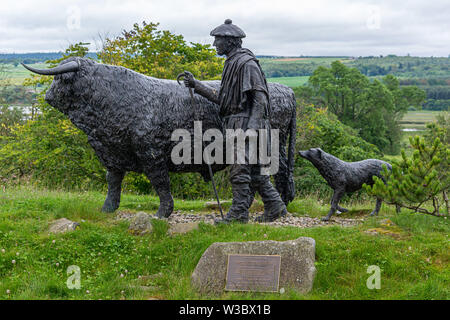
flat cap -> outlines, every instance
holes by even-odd
[[[224,24],[221,25],[212,30],[210,33],[211,36],[227,36],[231,37],[242,38],[246,37],[246,34],[237,26],[233,24],[231,19],[226,19],[224,23]]]

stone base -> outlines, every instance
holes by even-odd
[[[226,281],[228,254],[267,255],[281,255],[281,262],[279,286],[280,290],[290,288],[297,290],[302,293],[307,293],[312,289],[314,278],[316,273],[316,269],[314,265],[315,259],[315,240],[308,237],[301,237],[295,240],[281,241],[273,241],[223,242],[213,243],[204,253],[201,258],[192,275],[191,282],[194,288],[201,293],[212,294],[219,294],[223,292],[225,287]]]

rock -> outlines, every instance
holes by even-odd
[[[191,282],[194,288],[202,293],[219,294],[224,291],[226,281],[228,254],[269,255],[281,255],[281,262],[279,288],[291,288],[303,293],[309,292],[312,288],[316,270],[314,265],[315,257],[315,240],[308,237],[301,237],[295,240],[282,241],[274,241],[270,240],[264,241],[232,242],[220,242],[214,243],[204,252],[191,277]]]
[[[169,235],[179,234],[183,234],[189,232],[193,230],[198,229],[199,225],[199,222],[189,222],[187,223],[178,223],[170,226],[169,230],[168,231]]]
[[[150,218],[150,217],[147,213],[143,212],[137,212],[130,220],[129,232],[133,234],[134,235],[143,235],[148,234],[152,232],[153,228]]]
[[[66,232],[75,230],[80,224],[76,222],[71,221],[65,218],[62,218],[55,221],[50,225],[49,229],[50,233],[64,233]]]

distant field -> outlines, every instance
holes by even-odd
[[[309,58],[281,58],[279,59],[275,59],[275,61],[294,61],[305,60]]]
[[[403,135],[401,141],[401,148],[405,150],[407,156],[410,156],[414,150],[412,148],[410,145],[409,138],[417,135],[421,136],[426,128],[427,123],[435,121],[437,116],[444,111],[438,111],[420,110],[418,111],[409,111],[400,122],[401,126],[403,129]],[[395,156],[396,160],[400,160],[400,156]]]
[[[297,77],[280,77],[268,78],[267,81],[269,82],[278,83],[291,87],[296,87],[300,86],[304,84],[308,81],[309,77],[310,76],[299,76]]]
[[[435,111],[422,110],[418,111],[409,111],[400,122],[401,126],[405,129],[409,129],[424,130],[426,126],[427,123],[435,121],[438,114],[442,112],[438,111]]]
[[[283,58],[260,58],[259,60],[263,63],[284,63],[288,62],[301,63],[309,63],[313,62],[321,64],[331,64],[331,62],[338,60],[342,62],[345,62],[353,60],[345,57],[316,57],[318,58],[312,57],[305,58],[299,57],[285,57]]]
[[[14,85],[21,85],[24,79],[25,79],[31,76],[31,72],[26,69],[21,65],[20,64],[16,67],[13,66],[15,65],[9,64],[1,64],[0,66],[0,70],[4,71],[5,75],[2,74],[0,80],[0,84],[5,83],[5,79],[2,78],[6,78],[6,81],[10,80],[11,84]],[[37,68],[46,68],[46,64],[42,63],[38,63],[36,64],[30,64],[30,66]]]
[[[329,67],[333,61],[349,62],[353,60],[346,57],[280,57],[278,58],[260,58],[260,64],[267,77],[269,82],[277,82],[292,87],[297,87],[306,83],[310,75],[320,66]]]

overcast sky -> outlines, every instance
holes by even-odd
[[[71,43],[82,41],[92,43],[91,51],[99,49],[99,36],[116,37],[123,29],[130,30],[135,22],[160,22],[160,29],[183,35],[187,42],[212,43],[213,39],[208,33],[229,18],[247,34],[243,45],[258,55],[347,55],[352,56],[389,54],[421,56],[448,56],[450,52],[450,0],[379,0],[375,1],[325,0],[185,0],[72,0],[63,1],[37,0],[2,0],[0,11],[0,53],[13,52],[62,51]]]

